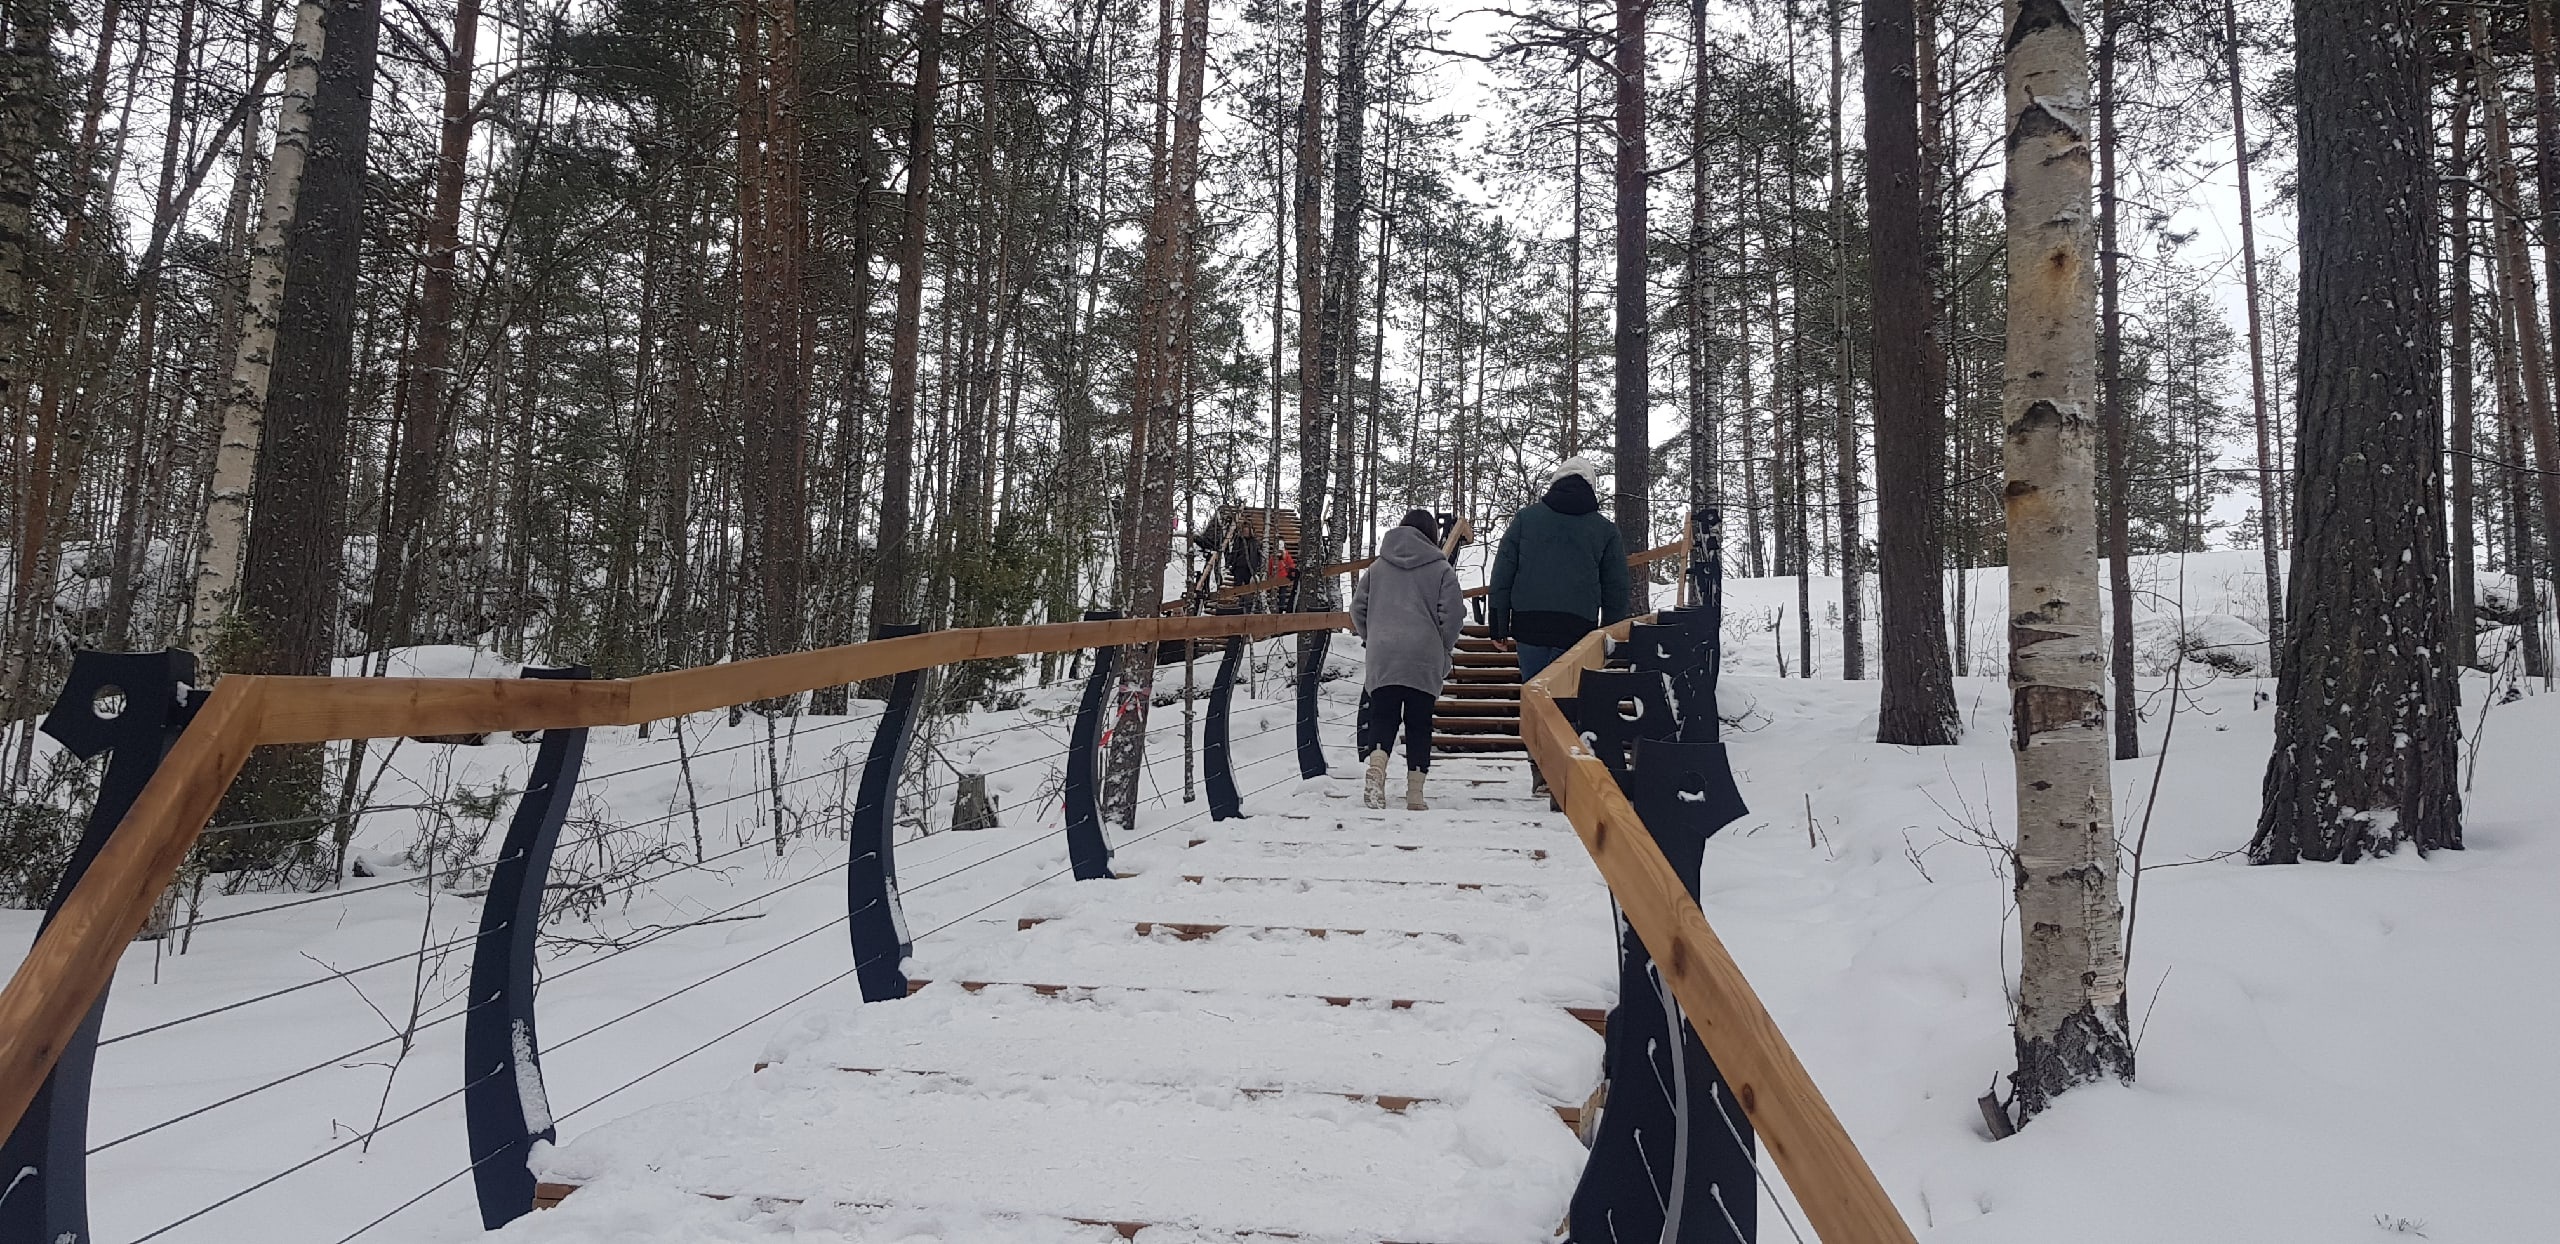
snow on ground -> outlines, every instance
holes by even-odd
[[[1542,1238],[1579,1154],[1551,1111],[1583,1095],[1600,1043],[1560,1008],[1606,995],[1606,899],[1554,818],[1515,817],[1494,787],[1422,816],[1333,826],[1348,779],[1348,683],[1328,684],[1336,781],[1295,782],[1284,690],[1269,678],[1235,718],[1254,819],[1214,826],[1179,799],[1178,711],[1159,710],[1151,802],[1120,862],[1141,878],[1105,886],[1065,881],[1054,786],[1073,686],[950,727],[943,755],[993,774],[1006,828],[920,838],[900,851],[920,976],[944,980],[905,1003],[859,1007],[847,981],[748,1022],[846,967],[838,824],[871,718],[786,725],[769,762],[761,723],[691,722],[692,792],[675,764],[668,733],[596,732],[581,819],[631,828],[667,853],[644,884],[560,923],[545,961],[544,1066],[568,1164],[657,1117],[698,1123],[694,1160],[823,1192],[853,1178],[906,1190],[900,1208],[703,1200],[616,1173],[509,1233],[531,1241],[1110,1241],[1109,1230],[1049,1216],[1059,1172],[1084,1172],[1079,1194],[1193,1222],[1146,1233],[1144,1244],[1216,1239],[1285,1203],[1314,1236],[1370,1237],[1429,1222],[1458,1239]],[[2146,755],[2115,766],[2115,802],[2129,838],[2149,819],[2131,969],[2141,1080],[2074,1092],[2013,1140],[1988,1142],[1973,1102],[2011,1061],[2003,990],[2016,961],[1999,842],[2010,830],[2001,687],[1989,677],[1959,683],[1968,740],[1934,752],[1874,745],[1873,686],[1775,676],[1797,660],[1792,580],[1728,584],[1727,736],[1750,815],[1709,844],[1703,905],[1924,1241],[2522,1241],[2552,1238],[2546,1184],[2560,1161],[2560,1071],[2541,1048],[2559,1026],[2560,836],[2551,832],[2560,697],[2491,704],[2487,677],[2466,680],[2463,732],[2477,753],[2465,851],[2342,867],[2251,868],[2231,853],[2249,838],[2270,728],[2254,664],[2212,658],[2264,633],[2252,552],[2148,560],[2138,571]],[[135,947],[106,1013],[110,1037],[290,984],[310,988],[103,1050],[93,1145],[314,1064],[325,1070],[107,1149],[92,1160],[98,1238],[127,1241],[306,1158],[313,1165],[160,1238],[337,1241],[463,1167],[457,1080],[458,1023],[353,1055],[419,1004],[431,1018],[457,1009],[462,960],[333,974],[469,934],[475,901],[413,882],[363,892],[199,928],[186,956]],[[519,782],[532,749],[504,740],[476,750],[401,745],[371,803],[417,803],[422,790]],[[478,1233],[466,1179],[385,1220],[366,1240],[459,1240]],[[748,1100],[824,1145],[782,1156],[713,1145]],[[2002,582],[1989,572],[1969,583],[1969,668],[1996,672]],[[396,882],[431,813],[383,812],[357,842]],[[1066,1000],[948,985],[959,974],[1021,983],[1152,984]],[[1293,997],[1349,978],[1421,1001],[1404,1010]],[[764,777],[778,762],[803,834],[774,854]],[[1818,671],[1837,671],[1836,583],[1814,582]],[[1130,932],[1133,919],[1270,926],[1191,942]],[[1322,1093],[1434,1098],[1399,1117]],[[208,918],[276,903],[276,894],[207,899]],[[1379,1162],[1398,1171],[1401,1200],[1369,1193]],[[1467,899],[1397,881],[1487,882]],[[709,865],[695,867],[689,800],[701,810]],[[735,1027],[739,1033],[644,1079],[642,1074]],[[23,946],[34,916],[12,911],[0,923]],[[1568,850],[1529,857],[1546,825]],[[1318,941],[1294,927],[1365,929]],[[419,1112],[361,1145],[370,1124]],[[1190,883],[1202,871],[1265,879]]]

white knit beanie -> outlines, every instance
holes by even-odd
[[[1601,477],[1602,469],[1586,457],[1577,456],[1568,459],[1559,464],[1551,474],[1548,481],[1551,486],[1567,476],[1579,475],[1596,488]]]

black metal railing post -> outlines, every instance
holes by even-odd
[[[1301,774],[1305,779],[1325,776],[1328,770],[1319,735],[1319,691],[1329,649],[1330,632],[1317,631],[1307,634],[1300,646],[1301,661],[1298,672],[1296,738]]]
[[[848,897],[850,935],[859,990],[865,1002],[899,999],[909,992],[902,962],[913,950],[897,887],[894,850],[898,784],[915,734],[915,702],[924,671],[898,673],[892,681],[889,698],[870,744],[849,823]],[[882,624],[874,627],[874,641],[918,634],[924,628],[911,624]]]
[[[1230,636],[1225,640],[1221,661],[1212,684],[1208,716],[1204,733],[1205,782],[1213,822],[1242,817],[1241,801],[1234,775],[1230,743],[1231,702],[1241,660],[1247,646],[1242,636]]]
[[[535,963],[543,901],[553,852],[577,788],[588,732],[582,728],[544,730],[535,761],[490,878],[474,952],[463,1040],[466,1129],[474,1182],[485,1229],[496,1230],[535,1209],[536,1181],[527,1164],[533,1142],[557,1139],[541,1072],[537,1027]],[[593,677],[588,666],[525,668],[523,678],[580,680]]]
[[[1080,881],[1112,878],[1111,849],[1102,829],[1098,797],[1098,766],[1102,715],[1111,698],[1120,650],[1112,645],[1095,649],[1093,664],[1070,738],[1064,793],[1068,847],[1074,877]],[[1085,612],[1085,621],[1110,621],[1123,616],[1116,609]]]
[[[1590,1244],[1640,1239],[1692,1244],[1750,1244],[1755,1240],[1758,1199],[1750,1125],[1642,943],[1620,915],[1620,998],[1608,1017],[1604,1066],[1607,1093],[1569,1214],[1569,1239]],[[1717,732],[1716,691],[1720,582],[1692,580],[1694,606],[1662,613],[1656,623],[1634,626],[1621,649],[1632,669],[1583,671],[1574,704],[1574,725],[1606,764],[1690,894],[1697,897],[1706,840],[1746,812]],[[1712,511],[1704,511],[1698,545],[1711,550]],[[1718,560],[1693,557],[1689,572],[1718,570]]]
[[[61,693],[38,728],[82,761],[112,752],[88,819],[48,903],[43,923],[49,924],[159,766],[168,749],[191,718],[199,698],[192,689],[198,668],[192,652],[168,650],[149,653],[77,652]],[[93,1066],[107,995],[102,991],[0,1152],[0,1244],[85,1244],[89,1239],[86,1193],[87,1130]]]

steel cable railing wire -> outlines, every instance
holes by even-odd
[[[162,1022],[104,1039],[99,1043],[101,1047],[178,1027],[186,1024],[332,983],[346,977],[417,959],[429,954],[439,953],[460,947],[478,939],[475,933],[352,968],[334,971],[332,975],[320,977]],[[605,900],[651,885],[683,872],[698,870],[705,865],[752,850],[757,850],[772,844],[769,838],[757,838],[719,853],[665,872],[637,878],[625,883],[596,892],[593,898]],[[435,869],[422,876],[396,879],[372,886],[336,891],[312,897],[207,919],[196,922],[203,925],[336,897],[344,897],[434,878]],[[640,946],[684,930],[691,924],[672,926],[655,933],[634,944],[616,948],[596,958],[582,962],[554,975],[556,979],[609,960]],[[718,911],[700,919],[715,919],[749,905],[831,873],[821,870]],[[1036,844],[1040,839],[1034,838],[983,859],[907,888],[907,893],[920,890],[936,881],[946,879]],[[560,845],[566,847],[599,840],[615,832],[655,822],[637,822],[582,837]],[[1241,742],[1290,728],[1293,723],[1259,729],[1234,741]],[[1289,753],[1275,752],[1239,767],[1249,767]],[[1051,759],[1044,756],[1003,768],[1008,769]],[[924,862],[929,865],[959,852],[954,851]],[[1348,719],[1326,719],[1329,724],[1345,725]],[[759,790],[748,792],[737,800],[766,792]],[[1169,800],[1161,793],[1155,801],[1161,805]],[[794,781],[803,781],[819,775],[807,775]],[[121,1143],[125,1137],[109,1144]],[[1004,769],[987,771],[992,774]],[[274,1087],[271,1083],[260,1088]],[[718,806],[714,803],[701,806]]]
[[[330,974],[101,1039],[96,1044],[102,1048],[313,988],[345,980],[359,974],[454,949],[477,941],[477,932],[352,968],[331,970]]]
[[[424,1033],[469,1014],[497,999],[492,998],[473,1003],[300,1069],[102,1143],[88,1151],[94,1155],[195,1118],[397,1042],[412,1041]],[[360,1135],[243,1188],[141,1237],[145,1241],[165,1234],[380,1134],[455,1098],[489,1077],[482,1077],[409,1110]],[[838,914],[822,924],[652,1000],[578,1032],[550,1047],[556,1051],[626,1021],[842,924],[851,916]],[[476,939],[474,934],[310,981],[118,1036],[112,1040],[125,1040],[289,994],[353,974],[447,950]],[[565,1120],[719,1043],[789,1006],[853,975],[858,967],[846,969],[644,1073],[559,1117]],[[692,927],[700,925],[819,878],[835,876],[832,869],[822,869],[764,891],[686,925],[672,926],[551,975],[550,980],[557,980],[598,965]],[[918,935],[918,940],[935,935],[1042,885],[1072,874],[1072,867],[1052,872]],[[917,883],[903,892],[918,892],[1047,840],[1044,836],[1032,836],[1018,844]],[[229,918],[304,905],[308,902],[423,880],[432,880],[438,870],[432,869],[422,877],[404,878],[380,886],[359,888],[233,914]],[[470,1172],[477,1164],[448,1176],[345,1238],[351,1240]],[[1209,811],[1205,808],[1121,844],[1127,847],[1196,821]],[[1247,797],[1262,794],[1293,779],[1286,776],[1249,791]],[[1286,724],[1267,728],[1244,737],[1248,739],[1288,728]],[[622,887],[629,890],[671,874],[663,874]],[[753,849],[767,844],[761,839],[744,844],[737,850]],[[783,784],[791,784],[825,774],[812,774]],[[960,852],[953,851],[934,858],[945,859]],[[1157,802],[1169,802],[1169,797],[1160,795]],[[748,795],[768,793],[761,789]]]
[[[402,1040],[417,1036],[486,1005],[488,1000],[427,1019],[405,1033],[394,1033],[340,1054],[94,1146],[87,1151],[93,1155],[176,1125]],[[546,976],[545,981],[561,980],[691,928],[728,915],[818,879],[837,876],[833,869],[819,869],[710,913],[684,925],[671,926]],[[558,1049],[597,1030],[669,1000],[783,948],[844,922],[850,916],[838,916],[828,923],[663,997],[595,1029],[577,1034],[551,1047]],[[1048,840],[1036,835],[996,853],[901,889],[902,894],[912,894]],[[118,1041],[171,1027],[338,979],[333,975],[113,1038]],[[477,939],[476,933],[425,951],[414,951],[352,971],[362,971],[460,945]],[[606,897],[664,879],[663,873],[605,892]],[[756,839],[722,854],[727,855],[768,846],[770,839]],[[935,857],[942,860],[957,851]]]

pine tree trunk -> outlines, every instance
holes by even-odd
[[[334,8],[364,0],[305,0],[297,8],[258,226],[249,245],[247,283],[242,295],[239,338],[222,408],[220,431],[197,566],[189,647],[218,666],[239,593],[251,495],[261,454],[280,312],[287,280],[286,253],[312,145],[313,109]]]
[[[2560,48],[2555,48],[2554,15],[2551,0],[2526,0],[2534,82],[2536,153],[2536,190],[2543,208],[2543,226],[2546,232],[2560,215],[2554,208],[2560,197]],[[2560,557],[2560,479],[2553,475],[2560,467],[2560,427],[2555,427],[2554,402],[2548,402],[2534,411],[2533,440],[2536,463],[2542,473],[2536,477],[2543,519],[2542,550],[2546,558]],[[2560,298],[2560,249],[2546,233],[2542,250],[2546,292]],[[2551,576],[2560,580],[2560,560],[2531,563],[2551,568]],[[2560,335],[2560,311],[2555,311],[2551,329]]]
[[[908,141],[908,159],[898,256],[899,274],[893,325],[891,369],[880,487],[881,502],[871,616],[875,623],[914,621],[912,503],[922,296],[929,213],[935,113],[939,90],[944,0],[923,0],[917,14],[917,56]]]
[[[2134,606],[2130,561],[2129,417],[2124,405],[2122,289],[2119,236],[2120,207],[2115,159],[2118,150],[2116,53],[2126,0],[2099,0],[2101,28],[2096,60],[2097,181],[2099,232],[2101,426],[2105,452],[2104,523],[2111,617],[2109,661],[2113,695],[2112,712],[2113,758],[2121,760],[2140,756],[2138,701],[2135,683]]]
[[[1337,77],[1336,124],[1332,174],[1333,202],[1323,295],[1326,330],[1320,342],[1320,369],[1327,402],[1334,415],[1333,448],[1334,508],[1329,516],[1300,516],[1309,551],[1300,561],[1309,574],[1306,594],[1329,606],[1338,599],[1333,580],[1312,575],[1317,566],[1342,560],[1356,505],[1354,407],[1349,396],[1360,338],[1359,317],[1364,269],[1358,246],[1363,218],[1368,210],[1366,174],[1366,116],[1370,95],[1367,62],[1367,3],[1363,0],[1341,0],[1342,35]],[[1322,529],[1321,542],[1311,534]]]
[[[2242,59],[2234,0],[2223,0],[2225,71],[2228,76],[2237,183],[2248,350],[2250,355],[2252,408],[2256,453],[2256,483],[2259,505],[2259,529],[2271,656],[2282,644],[2285,621],[2281,581],[2278,506],[2279,486],[2272,470],[2272,438],[2250,173],[2251,165]]]
[[[1322,303],[1324,262],[1322,227],[1323,154],[1324,0],[1304,0],[1302,78],[1297,123],[1294,208],[1295,212],[1299,463],[1298,512],[1301,548],[1293,551],[1300,566],[1311,572],[1316,566],[1313,550],[1321,547],[1320,523],[1328,495],[1330,428],[1323,360],[1332,344]],[[1295,608],[1305,612],[1321,606],[1314,593],[1301,592],[1296,595]],[[1301,665],[1313,651],[1313,639],[1301,638]],[[1277,556],[1277,550],[1266,549],[1266,557]]]
[[[1650,547],[1651,438],[1650,433],[1650,329],[1646,281],[1648,249],[1645,24],[1651,0],[1617,0],[1614,55],[1616,152],[1615,169],[1616,315],[1613,380],[1614,516],[1624,545],[1630,552]],[[1628,608],[1638,614],[1648,611],[1650,573],[1630,574]]]
[[[1862,54],[1869,211],[1873,386],[1876,433],[1882,671],[1878,741],[1917,746],[1951,745],[1960,733],[1944,626],[1943,541],[1935,503],[1944,470],[1944,415],[1927,359],[1936,328],[1930,287],[1917,66],[1917,21],[1912,0],[1864,0]]]
[[[1848,206],[1845,181],[1843,15],[1840,0],[1831,0],[1828,15],[1830,30],[1830,169],[1833,342],[1833,499],[1837,518],[1841,600],[1843,679],[1855,681],[1865,678],[1863,568],[1858,434],[1852,404],[1854,346],[1850,325],[1849,285]]]
[[[2453,250],[2448,304],[2451,323],[2450,393],[2451,539],[2452,652],[2459,665],[2477,666],[2475,495],[2476,414],[2474,258],[2474,230],[2470,219],[2473,166],[2471,136],[2473,97],[2457,78],[2451,127],[2449,228]]]
[[[1143,454],[1142,487],[1126,499],[1137,515],[1133,542],[1120,549],[1123,601],[1132,617],[1157,613],[1166,553],[1173,535],[1176,461],[1181,455],[1182,377],[1190,350],[1190,258],[1198,243],[1193,207],[1199,170],[1208,32],[1208,0],[1184,0],[1178,30],[1165,31],[1166,40],[1180,42],[1169,146],[1147,230],[1143,300],[1153,304],[1154,315],[1142,318],[1136,354],[1137,394],[1147,407],[1136,415],[1138,427],[1158,433],[1151,448],[1142,435],[1133,445],[1132,455]],[[1106,769],[1106,817],[1133,829],[1157,662],[1155,644],[1124,649],[1119,697]]]
[[[453,398],[453,342],[458,299],[457,269],[462,201],[475,117],[471,95],[481,0],[457,0],[443,73],[443,100],[432,194],[421,257],[416,347],[399,413],[399,449],[377,555],[372,634],[391,646],[415,642],[421,561],[426,557],[427,520],[443,482],[447,432],[444,418]]]
[[[243,673],[307,675],[328,673],[338,622],[356,302],[380,0],[348,0],[329,13],[326,53],[312,100],[308,163],[282,258],[286,275],[276,317],[272,383],[265,406],[266,437],[257,464],[255,495],[242,572],[236,631],[224,646],[222,668]],[[254,753],[228,800],[225,819],[266,820],[306,816],[321,809],[321,754],[318,748],[277,748]],[[282,862],[263,853],[312,835],[308,826],[266,835],[231,835],[220,845],[234,864]]]
[[[2126,1007],[2099,622],[2092,429],[2096,376],[2090,160],[2088,137],[2089,64],[2085,32],[2065,5],[2007,0],[2008,336],[2004,410],[2010,579],[2009,627],[2012,739],[2017,805],[2016,885],[2022,949],[2015,1017],[2014,1114],[2023,1124],[2072,1086],[2134,1074]]]
[[[1718,429],[1711,396],[1711,311],[1706,288],[1709,203],[1707,158],[1709,81],[1707,47],[1706,0],[1689,0],[1689,33],[1693,49],[1689,137],[1691,172],[1689,191],[1690,207],[1683,267],[1683,311],[1688,369],[1689,509],[1693,513],[1721,499]]]
[[[2383,0],[2352,6],[2297,0],[2296,78],[2300,100],[2301,389],[2294,511],[2297,525],[2291,587],[2296,610],[2278,666],[2274,751],[2264,782],[2265,804],[2249,856],[2258,863],[2358,859],[2414,842],[2420,850],[2461,847],[2457,667],[2445,659],[2450,615],[2441,510],[2441,429],[2433,414],[2440,359],[2430,325],[2437,229],[2426,15],[2422,0]],[[2483,18],[2473,10],[2475,47]]]
[[[2554,433],[2553,380],[2523,212],[2522,188],[2511,137],[2504,85],[2489,43],[2485,12],[2475,7],[2471,17],[2473,57],[2483,99],[2489,169],[2495,189],[2491,230],[2499,249],[2509,311],[2516,319],[2512,336],[2523,388],[2522,416],[2531,442],[2534,487],[2541,517],[2540,547],[2547,552],[2560,540],[2560,476],[2553,469],[2560,461],[2560,437]],[[2543,574],[2542,562],[2520,558],[2512,568],[2520,577]],[[2515,463],[2524,468],[2526,458],[2518,451]],[[2533,546],[2530,535],[2519,546]]]

